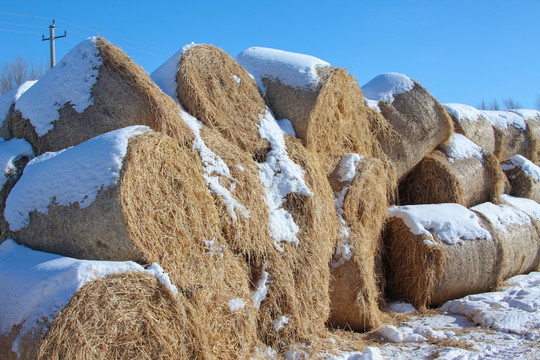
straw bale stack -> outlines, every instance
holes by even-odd
[[[510,194],[517,197],[528,198],[540,203],[540,168],[532,162],[520,155],[516,155],[500,163],[510,183],[511,189]]]
[[[448,144],[444,144],[423,159],[401,182],[399,186],[400,205],[417,204],[457,203],[466,207],[470,207],[484,202],[491,201],[497,202],[504,191],[505,177],[497,159],[460,134],[454,134]]]
[[[48,204],[48,214],[30,211],[28,223],[19,230],[13,228],[12,223],[6,215],[15,236],[20,242],[33,248],[79,258],[107,260],[130,260],[145,264],[157,262],[170,273],[172,281],[188,298],[194,309],[189,320],[199,329],[195,336],[201,356],[235,357],[245,352],[253,344],[256,335],[254,309],[250,301],[248,269],[242,258],[232,253],[221,233],[219,215],[206,185],[199,156],[192,148],[182,148],[174,139],[159,133],[149,132],[129,138],[117,180],[108,186],[98,185],[94,201],[88,204],[84,200],[69,204]],[[92,153],[83,147],[106,136],[126,130],[122,129],[101,136],[62,152],[58,156],[82,149],[82,153]],[[243,310],[232,313],[226,302],[237,298],[248,303]],[[78,172],[78,182],[87,178],[85,171],[92,171],[92,167],[84,164],[82,172]],[[35,177],[43,177],[49,169],[44,165]],[[23,176],[30,176],[29,165]],[[75,156],[75,163],[85,163]],[[11,199],[16,187],[8,199],[7,210]],[[60,193],[55,200],[60,203]]]
[[[471,209],[484,218],[488,223],[495,238],[497,239],[501,258],[499,274],[499,283],[515,275],[527,273],[538,268],[540,245],[540,236],[536,225],[525,212],[515,207],[504,204],[498,205],[490,203],[486,203],[475,206]]]
[[[379,140],[384,151],[395,164],[398,181],[402,180],[424,157],[430,153],[440,144],[448,140],[453,132],[452,120],[439,102],[429,94],[429,92],[418,83],[401,74],[393,73],[378,75],[366,84],[362,88],[367,99],[378,101],[378,107],[382,115],[390,125],[389,130],[379,133]]]
[[[500,255],[497,242],[490,234],[488,223],[459,204],[440,204],[438,205],[416,205],[391,208],[385,232],[385,260],[387,283],[387,291],[393,299],[407,301],[420,308],[438,305],[448,300],[493,289],[497,284],[499,279]]]
[[[6,200],[11,190],[20,177],[24,168],[30,159],[34,157],[32,149],[29,143],[22,139],[14,139],[7,141],[0,140],[0,163],[4,165],[4,167],[0,176],[0,244],[6,239],[9,230],[8,225],[3,216],[5,207]]]
[[[133,125],[146,125],[157,131],[164,132],[183,144],[192,140],[192,134],[180,118],[178,105],[161,91],[144,70],[133,62],[125,53],[102,38],[90,38],[79,44],[58,64],[20,97],[15,106],[15,110],[7,122],[8,132],[12,137],[24,138],[31,143],[37,155],[50,151],[58,151],[80,143],[101,134],[117,129]]]
[[[332,276],[330,286],[331,308],[329,323],[333,326],[352,329],[356,331],[365,331],[381,326],[386,319],[379,308],[382,299],[376,276],[376,262],[380,249],[381,231],[387,215],[386,198],[386,184],[384,164],[380,160],[357,157],[357,165],[347,164],[354,156],[346,156],[340,164],[343,171],[337,171],[330,178],[342,224],[342,242],[338,245],[332,263]],[[345,170],[348,166],[352,171],[348,179]]]

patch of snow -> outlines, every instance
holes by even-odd
[[[375,101],[380,102],[392,103],[395,96],[408,92],[414,87],[414,82],[405,75],[393,72],[389,72],[377,76],[361,87],[365,98]]]
[[[0,297],[0,336],[9,333],[14,325],[23,324],[19,337],[26,333],[44,319],[53,320],[80,288],[89,282],[113,274],[128,272],[145,272],[156,277],[162,283],[166,285],[173,294],[177,293],[176,287],[171,284],[167,274],[155,263],[146,270],[139,264],[129,261],[118,262],[112,261],[100,261],[80,260],[32,250],[10,239],[6,239],[0,246],[0,288],[10,290],[4,291]],[[17,340],[13,350],[18,353]]]
[[[479,360],[480,356],[476,353],[464,349],[448,347],[439,351],[437,355],[436,360]]]
[[[239,298],[236,298],[228,301],[228,305],[230,309],[231,312],[235,312],[240,310],[244,308],[247,304],[243,299]]]
[[[504,202],[522,211],[528,215],[532,218],[536,220],[540,220],[540,204],[533,200],[524,198],[514,197],[507,194],[502,194],[502,198]]]
[[[154,263],[144,271],[147,273],[153,276],[163,285],[174,295],[178,295],[178,290],[176,286],[172,284],[172,283],[168,274],[169,273],[165,273],[162,267],[156,263]]]
[[[510,111],[515,113],[521,116],[527,120],[529,120],[540,121],[540,111],[532,109],[512,109],[508,111]]]
[[[352,182],[356,174],[357,168],[361,161],[361,160],[365,158],[361,155],[354,153],[346,153],[343,157],[340,163],[337,174],[339,175],[339,182]]]
[[[266,161],[259,165],[259,176],[266,195],[265,199],[269,210],[269,225],[270,233],[274,241],[274,246],[280,251],[284,251],[278,243],[283,241],[298,244],[298,239],[296,235],[299,229],[290,213],[282,208],[288,194],[295,193],[301,195],[314,195],[305,183],[303,171],[300,166],[293,162],[289,157],[287,152],[282,130],[280,129],[271,112],[268,109],[265,115],[260,115],[259,132],[262,139],[266,139],[269,143],[271,147],[271,151],[267,154]]]
[[[366,105],[371,108],[375,110],[380,113],[381,111],[378,104],[379,104],[379,102],[375,100],[371,100],[366,98],[364,98]]]
[[[451,163],[457,160],[474,157],[484,163],[483,155],[485,152],[482,148],[463,135],[455,133],[451,137],[448,144],[441,144],[441,147]]]
[[[480,220],[476,214],[463,206],[458,204],[434,204],[430,205],[416,205],[393,207],[389,208],[389,217],[396,217],[402,219],[409,228],[412,233],[416,235],[425,235],[432,239],[433,238],[430,232],[436,233],[439,239],[446,244],[451,245],[458,243],[462,240],[487,239],[491,239],[490,232],[480,226]]]
[[[176,100],[177,98],[177,88],[176,77],[179,66],[179,61],[181,56],[187,51],[198,44],[192,43],[185,45],[164,63],[151,73],[150,77],[161,89],[164,93],[168,95],[172,98]]]
[[[254,304],[257,309],[259,309],[262,302],[266,297],[268,290],[269,275],[267,271],[262,271],[261,276],[257,283],[257,288],[253,294],[252,295],[252,299]]]
[[[231,176],[229,167],[223,160],[207,147],[201,136],[200,131],[204,125],[194,117],[181,108],[181,114],[182,118],[192,131],[195,137],[193,144],[193,148],[199,152],[203,165],[203,176],[207,185],[211,192],[221,197],[229,214],[233,220],[237,220],[237,216],[235,210],[239,211],[242,216],[246,218],[250,218],[250,212],[232,196],[231,191],[233,191],[237,181]],[[220,181],[221,177],[229,179],[232,183],[230,190],[223,186]]]
[[[454,117],[459,120],[467,120],[471,122],[475,122],[480,118],[484,118],[482,111],[475,108],[475,107],[463,104],[453,103],[443,104],[443,105],[448,113]]]
[[[320,80],[317,72],[317,68],[331,66],[330,64],[322,60],[312,56],[263,47],[252,47],[245,50],[236,57],[236,61],[252,75],[263,93],[265,92],[264,86],[262,81],[265,77],[274,80],[278,80],[282,83],[291,87],[308,89],[316,86]]]
[[[284,133],[291,136],[296,137],[296,134],[293,126],[290,120],[288,119],[282,119],[277,121],[279,126]]]
[[[216,245],[215,243],[215,239],[211,239],[213,240],[206,240],[204,241],[206,246],[208,247],[210,256],[214,256],[215,255],[220,256],[218,257],[223,258],[223,245]]]
[[[404,334],[395,326],[393,325],[386,325],[382,327],[375,331],[376,334],[386,341],[394,342],[399,343],[397,342],[402,342],[405,338]]]
[[[77,202],[81,208],[88,207],[95,199],[99,190],[108,188],[118,183],[124,157],[126,153],[129,139],[133,137],[151,131],[147,126],[131,126],[101,135],[73,147],[57,152],[49,152],[35,158],[28,163],[23,174],[8,196],[4,214],[12,231],[17,231],[28,226],[30,213],[35,211],[47,215],[50,205],[68,206]]]
[[[495,127],[499,129],[503,130],[510,126],[517,128],[523,131],[527,130],[527,126],[524,118],[520,115],[516,113],[509,111],[483,110],[482,113],[485,118]]]
[[[322,359],[327,360],[382,360],[384,359],[379,348],[371,346],[369,346],[362,352],[342,352],[337,355],[327,355]]]
[[[274,328],[275,331],[278,332],[283,328],[285,327],[285,325],[289,323],[290,319],[284,316],[281,316],[280,318],[273,321],[272,324]]]
[[[241,165],[237,164],[236,167],[237,170],[241,172],[245,172],[245,170]]]
[[[373,332],[385,341],[396,343],[406,342],[408,343],[421,342],[425,342],[429,340],[445,340],[455,335],[455,332],[447,332],[440,330],[435,330],[428,326],[421,326],[417,328],[405,327],[397,327],[393,325],[386,325]]]
[[[508,205],[503,204],[501,205],[497,205],[487,202],[473,207],[470,209],[485,216],[494,226],[497,230],[506,232],[510,226],[526,224],[530,226],[531,221],[528,215],[518,209]]]
[[[26,81],[22,84],[17,87],[12,89],[1,96],[0,97],[0,125],[1,127],[6,118],[12,105],[15,104],[21,95],[37,82],[35,79],[30,81]]]
[[[393,302],[395,303],[390,303],[388,304],[388,308],[392,311],[398,313],[414,313],[417,311],[416,310],[412,304],[403,302]]]
[[[540,328],[540,272],[533,272],[527,275],[519,275],[512,278],[507,281],[508,286],[502,290],[493,292],[467,296],[461,299],[449,301],[442,306],[440,310],[455,314],[460,314],[472,318],[475,323],[483,327],[488,327],[499,330],[520,334],[526,333],[531,329]]]
[[[521,155],[515,155],[505,161],[501,164],[502,168],[506,171],[511,170],[517,167],[536,182],[540,182],[540,167],[539,167],[529,160]]]
[[[238,85],[242,84],[241,83],[241,78],[235,75],[232,75],[233,78]]]
[[[34,153],[30,144],[25,139],[13,139],[6,141],[2,138],[0,138],[0,166],[2,170],[2,174],[0,177],[0,188],[3,188],[11,175],[13,175],[16,170],[14,162],[24,157],[31,159],[34,157]]]
[[[15,109],[20,111],[24,119],[29,119],[39,137],[43,136],[54,128],[54,122],[59,119],[59,110],[69,103],[73,106],[74,110],[81,114],[89,106],[93,104],[92,89],[97,80],[99,69],[103,65],[96,43],[96,38],[92,37],[83,41],[69,52],[61,61],[23,94],[16,103]]]

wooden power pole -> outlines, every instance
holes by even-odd
[[[49,38],[45,38],[43,34],[42,37],[42,41],[50,41],[50,68],[52,69],[55,65],[56,64],[55,59],[55,47],[54,40],[60,38],[66,37],[68,32],[64,31],[64,35],[58,36],[55,37],[54,31],[55,27],[55,21],[53,18],[53,23],[49,27],[50,32],[50,36]]]

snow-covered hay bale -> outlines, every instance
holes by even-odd
[[[193,351],[189,339],[193,337],[186,316],[185,298],[168,282],[168,278],[156,264],[146,270],[142,266],[132,262],[119,262],[78,260],[32,250],[9,239],[0,245],[0,282],[2,289],[8,289],[0,299],[0,359],[98,358],[109,359],[144,358],[189,358]]]
[[[8,232],[8,225],[3,216],[5,207],[5,202],[11,190],[21,175],[24,168],[29,160],[31,160],[34,156],[32,148],[28,142],[23,139],[14,139],[6,141],[0,137],[0,164],[2,171],[0,175],[0,243],[5,240]]]
[[[254,308],[250,302],[248,269],[244,261],[233,254],[222,236],[218,212],[206,184],[200,158],[195,149],[180,147],[177,141],[161,133],[149,132],[147,127],[136,126],[113,131],[61,152],[44,154],[28,164],[23,175],[8,197],[5,216],[18,241],[36,249],[79,258],[107,260],[130,260],[145,264],[158,262],[170,273],[173,283],[188,295],[194,308],[190,321],[207,326],[195,336],[203,343],[199,351],[209,356],[221,353],[234,357],[252,344],[255,338]],[[229,308],[228,302],[236,299],[248,305],[234,312]]]
[[[341,227],[340,232],[341,238],[336,248],[332,262],[331,271],[332,276],[330,286],[331,308],[329,323],[333,326],[352,329],[358,331],[364,331],[381,326],[385,319],[379,308],[381,301],[381,294],[376,275],[376,262],[379,258],[381,233],[387,214],[385,170],[384,165],[380,160],[364,158],[357,154],[347,154],[342,160],[337,170],[330,179],[335,196],[335,202],[339,217]]]
[[[364,103],[362,93],[355,79],[342,68],[332,67],[329,63],[311,56],[267,48],[254,47],[246,50],[237,56],[236,60],[255,78],[268,106],[273,112],[277,119],[288,119],[292,124],[296,137],[302,140],[305,147],[322,157],[321,162],[328,176],[335,168],[345,153],[357,153],[370,158],[384,158],[374,133],[380,125],[369,121],[368,110]]]
[[[179,101],[188,112],[208,127],[216,129],[229,141],[252,154],[268,146],[260,137],[258,128],[259,116],[264,115],[266,111],[264,101],[259,93],[256,83],[244,69],[222,50],[210,45],[187,45],[160,68],[153,72],[152,76],[160,84],[160,78],[164,76],[170,76],[171,69],[176,83],[175,91]]]
[[[7,119],[13,111],[14,106],[19,97],[33,85],[37,82],[34,80],[29,80],[31,81],[26,81],[17,87],[5,93],[4,95],[0,96],[0,138],[10,138],[13,136],[10,131]]]
[[[540,203],[540,168],[532,162],[520,155],[516,155],[500,163],[510,183],[511,187],[510,194],[517,197],[521,197],[535,200],[535,201]]]
[[[466,207],[470,207],[488,201],[497,201],[504,190],[505,178],[497,159],[460,134],[453,134],[449,142],[444,144],[423,159],[399,184],[399,197],[401,205],[418,204],[458,203]]]
[[[479,292],[488,291],[498,284],[500,257],[497,241],[491,235],[488,224],[473,212],[458,204],[437,204],[435,205],[416,205],[390,208],[388,220],[385,231],[385,259],[387,292],[394,299],[407,301],[418,307],[438,305],[448,300]]]
[[[530,216],[523,211],[516,207],[505,204],[497,205],[490,203],[485,203],[476,206],[471,209],[481,216],[489,223],[492,233],[498,242],[501,260],[499,274],[499,281],[501,282],[515,275],[527,273],[537,268],[539,259],[540,240],[540,236],[537,229]]]
[[[8,122],[9,132],[15,137],[24,138],[31,143],[37,155],[50,151],[57,151],[80,143],[101,134],[117,129],[133,125],[146,125],[157,131],[165,132],[180,142],[191,140],[191,133],[180,119],[178,105],[162,92],[143,69],[137,65],[122,51],[101,38],[89,38],[74,48],[55,66],[17,100],[13,113]]]
[[[448,140],[453,131],[452,120],[439,102],[434,98],[418,83],[401,74],[395,73],[388,73],[377,76],[362,87],[365,98],[377,103],[381,113],[390,125],[389,131],[381,133],[379,140],[384,151],[395,164],[398,179],[400,180],[427,155],[433,151],[438,145]]]
[[[523,115],[530,115],[530,111],[508,110],[503,111],[487,110],[478,110],[471,106],[460,104],[445,104],[444,106],[454,121],[456,132],[461,133],[489,152],[493,154],[500,160],[505,160],[517,154],[523,155],[534,162],[538,159],[538,136],[535,134],[534,121],[526,121],[530,120]]]
[[[530,149],[536,149],[536,158],[529,152],[531,156],[530,158],[533,162],[537,162],[540,158],[540,111],[536,110],[528,109],[513,109],[509,111],[516,113],[521,116],[525,119],[527,126],[527,132]]]

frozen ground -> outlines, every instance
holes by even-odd
[[[430,311],[426,314],[411,313],[400,315],[401,320],[397,324],[383,327],[367,335],[370,343],[368,350],[362,353],[346,353],[326,359],[346,359],[350,360],[371,359],[452,359],[459,360],[501,359],[540,359],[540,272],[534,272],[527,275],[522,275],[509,279],[499,291],[471,296],[448,302],[438,310]]]

